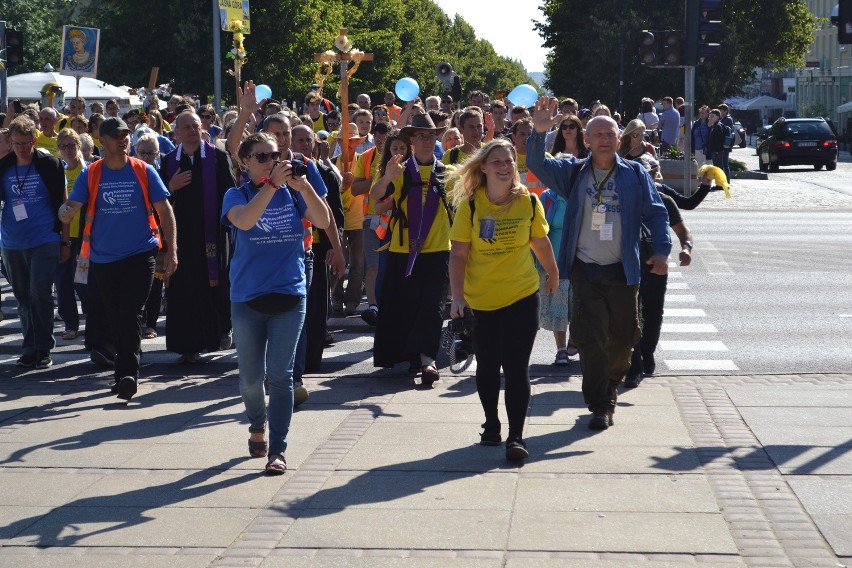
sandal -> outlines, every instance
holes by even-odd
[[[258,458],[265,457],[268,450],[268,444],[266,440],[260,441],[254,441],[249,438],[248,443],[249,453],[252,458]]]
[[[569,357],[567,349],[558,349],[555,360],[553,365],[560,366],[568,366],[570,363]]]
[[[439,380],[440,376],[438,370],[434,364],[431,364],[422,366],[421,375],[422,382],[424,385],[431,386],[435,381]]]
[[[75,340],[78,334],[78,331],[74,330],[67,330],[61,333],[61,338],[64,340]]]
[[[146,328],[144,335],[143,333],[143,338],[146,339],[153,339],[157,337],[157,333],[155,329],[148,327],[150,328]]]
[[[283,455],[279,454],[271,454],[265,468],[266,475],[282,475],[287,471],[286,461]]]
[[[566,350],[569,357],[572,357],[578,355],[578,349],[575,343],[569,339],[567,343]]]

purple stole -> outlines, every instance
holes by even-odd
[[[218,238],[218,230],[219,226],[216,169],[215,147],[202,141],[200,148],[201,154],[201,178],[205,239],[205,246],[208,270],[208,276],[211,286],[217,286],[219,281]],[[175,175],[180,164],[183,147],[179,144],[168,164],[167,176],[169,180]]]
[[[407,208],[409,243],[409,253],[406,267],[405,276],[410,276],[417,257],[422,249],[433,223],[438,208],[439,198],[436,175],[436,166],[433,161],[429,185],[429,190],[426,196],[425,205],[423,201],[423,182],[420,172],[418,163],[413,155],[406,162],[405,167],[410,177],[410,185],[407,198],[408,202]]]

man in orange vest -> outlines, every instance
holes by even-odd
[[[90,271],[100,293],[116,347],[114,383],[111,390],[121,399],[130,400],[137,391],[140,355],[142,312],[152,284],[156,254],[161,242],[153,211],[157,211],[168,248],[165,254],[164,267],[166,283],[177,268],[177,245],[174,215],[167,198],[171,196],[154,168],[135,158],[129,157],[130,130],[124,121],[118,118],[109,118],[100,125],[99,133],[104,149],[104,158],[92,164],[78,176],[68,200],[59,210],[59,220],[67,223],[86,204],[85,225],[77,277],[78,281],[86,280]]]

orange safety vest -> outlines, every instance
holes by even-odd
[[[528,170],[526,173],[525,185],[531,193],[535,193],[539,197],[546,188],[546,187],[532,171]]]
[[[388,232],[391,215],[379,215],[379,225],[376,227],[375,232],[380,240],[384,239]],[[371,167],[376,151],[376,147],[373,147],[364,152],[362,155],[364,163],[364,168],[366,175],[371,176]],[[364,215],[367,215],[369,201],[371,198],[368,193],[363,203],[363,211]]]
[[[92,228],[95,216],[96,204],[99,188],[99,184],[103,167],[103,160],[99,160],[87,166],[87,174],[88,190],[89,194],[80,254],[81,258],[88,259],[90,254]],[[149,196],[146,162],[133,157],[129,157],[129,162],[142,188],[144,202],[148,217],[149,226],[153,235],[158,238],[158,247],[162,248],[163,244],[153,211]]]

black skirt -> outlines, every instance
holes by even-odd
[[[399,362],[413,362],[420,365],[420,353],[437,359],[443,323],[444,307],[447,297],[449,252],[419,253],[410,277],[404,277],[408,254],[389,252],[382,287],[382,294],[375,334],[374,355],[374,367],[392,367]]]

